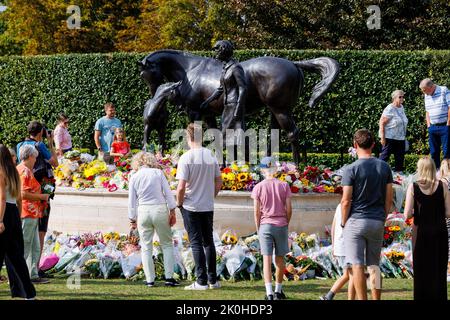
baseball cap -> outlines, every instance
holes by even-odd
[[[261,169],[273,167],[275,164],[275,162],[273,158],[271,157],[265,157],[260,161],[260,165],[259,165]]]

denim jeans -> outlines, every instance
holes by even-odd
[[[430,152],[431,156],[435,163],[437,169],[440,167],[441,159],[440,161],[441,144],[443,150],[444,158],[449,158],[448,149],[448,134],[449,126],[438,126],[432,125],[428,128],[429,138],[429,142]]]
[[[216,252],[213,237],[213,211],[205,212],[194,212],[181,208],[185,228],[188,234],[190,244],[192,251],[195,264],[195,274],[197,279],[197,283],[201,285],[213,284],[216,283],[217,278],[216,269]]]

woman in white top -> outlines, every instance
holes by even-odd
[[[143,267],[146,278],[146,285],[150,287],[154,287],[155,275],[155,271],[152,254],[153,252],[153,240],[155,229],[160,239],[160,244],[163,252],[165,275],[165,285],[173,287],[180,285],[177,281],[173,279],[174,265],[174,253],[171,227],[175,224],[176,220],[175,213],[176,204],[175,199],[171,192],[168,181],[161,170],[157,168],[157,162],[155,157],[150,153],[144,152],[140,152],[133,157],[132,164],[132,168],[137,171],[130,179],[129,188],[129,204],[128,204],[130,224],[133,229],[137,227],[141,241],[140,240]]]
[[[391,154],[394,154],[395,162],[395,171],[400,172],[404,170],[404,156],[406,152],[406,132],[408,121],[402,104],[404,101],[404,97],[405,93],[401,90],[396,90],[391,93],[392,103],[385,108],[379,122],[379,135],[381,140],[382,148],[379,158],[384,161],[388,162]]]
[[[21,297],[27,299],[34,299],[36,295],[36,291],[31,281],[27,265],[24,256],[24,244],[20,214],[22,207],[21,184],[20,178],[8,148],[0,143],[0,269],[1,271],[4,259],[8,257],[8,273],[12,297]]]

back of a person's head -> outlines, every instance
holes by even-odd
[[[375,142],[373,134],[369,130],[365,129],[360,129],[355,132],[353,139],[358,146],[359,147],[366,150],[372,148]]]
[[[424,157],[420,159],[419,160],[417,164],[417,173],[418,177],[417,180],[426,185],[429,185],[433,183],[436,179],[436,167],[434,161],[431,157]]]
[[[8,190],[15,199],[19,194],[21,186],[20,178],[12,158],[12,156],[8,148],[4,145],[0,143],[0,172],[4,176]]]
[[[450,159],[445,159],[441,162],[440,171],[440,176],[443,177],[450,177]]]
[[[57,119],[57,123],[59,123],[63,122],[68,119],[68,116],[64,113],[60,113],[59,115],[58,113]]]
[[[158,168],[158,163],[156,158],[155,155],[149,152],[142,151],[134,155],[132,159],[131,164],[132,169],[137,170],[140,168],[145,166],[151,168]]]
[[[194,123],[190,123],[187,128],[186,130],[187,132],[187,137],[189,141],[201,144],[202,140],[202,127],[200,124]]]
[[[43,127],[43,125],[38,121],[31,121],[27,127],[27,130],[30,136],[36,136],[42,131]]]

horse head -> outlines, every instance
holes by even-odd
[[[146,120],[150,120],[155,118],[160,113],[162,108],[165,104],[168,101],[174,104],[178,104],[180,99],[180,92],[179,90],[183,81],[175,82],[170,82],[162,84],[158,87],[152,99],[148,100],[145,105],[145,112],[144,116]]]
[[[152,61],[148,56],[141,61],[136,61],[139,68],[140,73],[140,77],[147,83],[152,94],[154,96],[159,85],[163,82],[164,78],[160,68],[160,65],[154,61]]]

